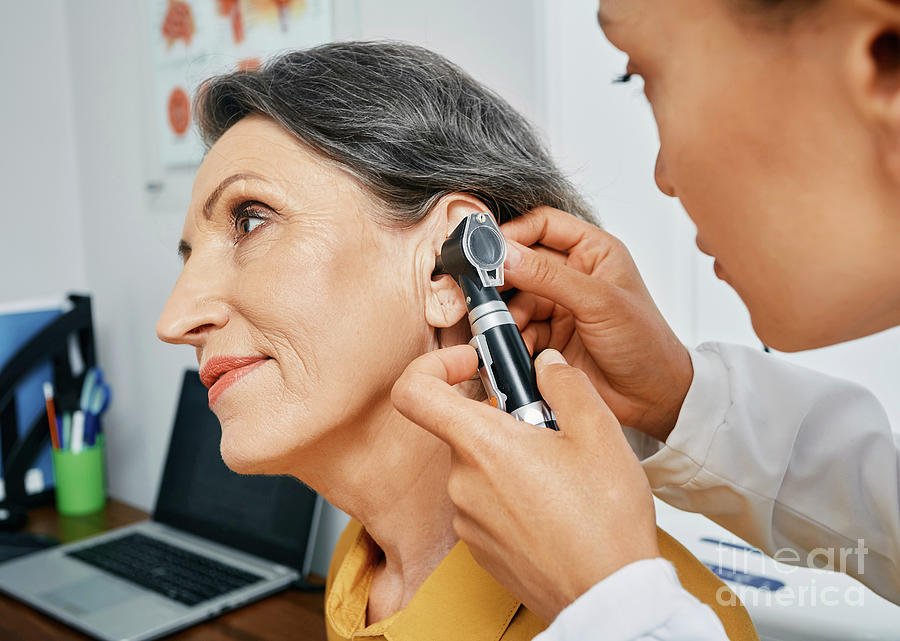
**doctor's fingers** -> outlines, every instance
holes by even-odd
[[[533,358],[535,353],[547,348],[551,333],[549,323],[545,322],[533,322],[521,331],[521,336],[529,353]]]
[[[620,424],[613,413],[599,394],[587,374],[577,368],[570,366],[559,352],[551,348],[540,353],[535,362],[536,376],[539,389],[543,398],[555,413],[560,430],[565,436],[596,443],[598,436],[602,441],[610,437],[615,440],[622,435]]]
[[[391,396],[395,408],[408,419],[447,443],[454,450],[454,455],[465,460],[485,455],[492,456],[494,450],[503,451],[510,440],[527,427],[522,425],[506,414],[486,404],[461,396],[452,386],[471,379],[477,369],[477,353],[467,344],[432,351],[413,360],[394,384]]]
[[[581,354],[590,359],[581,341],[577,340],[574,317],[569,313],[565,316],[554,318],[550,320],[533,322],[529,323],[521,332],[522,337],[529,352],[533,356],[547,349],[554,349],[576,360]]]
[[[535,245],[530,248],[554,263],[561,265],[565,265],[569,259],[568,254],[539,245]],[[508,251],[515,252],[518,246],[515,241],[507,241]],[[504,292],[508,290],[513,289],[513,285],[505,281],[498,291]],[[523,292],[517,292],[513,300]]]
[[[618,238],[593,223],[577,217],[567,212],[547,206],[539,206],[523,215],[504,223],[501,227],[505,237],[526,246],[540,245],[568,255],[598,252],[604,254],[618,249],[623,245]]]
[[[528,292],[520,291],[506,304],[520,330],[524,329],[530,322],[548,320],[557,308],[557,304],[547,298]]]
[[[548,299],[528,292],[519,292],[508,304],[508,308],[518,328],[523,334],[534,326],[544,322],[552,335],[552,340],[548,334],[548,342],[539,343],[540,347],[535,351],[539,352],[549,347],[562,351],[563,347],[569,342],[575,329],[575,320],[572,312]]]
[[[593,224],[565,212],[548,207],[539,207],[525,215],[504,224],[501,229],[509,240],[508,260],[505,267],[514,271],[522,246],[533,246],[532,249],[551,249],[566,255],[566,265],[578,271],[600,277],[609,282],[628,289],[643,287],[643,281],[626,246],[616,237]]]
[[[591,324],[605,322],[615,317],[624,292],[620,287],[601,276],[594,276],[547,258],[546,256],[527,247],[519,247],[519,259],[514,266],[507,264],[505,271],[506,282],[522,291],[547,299],[571,311],[582,323]],[[545,312],[546,308],[536,309],[535,312]]]

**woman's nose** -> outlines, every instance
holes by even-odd
[[[676,193],[674,187],[670,182],[667,174],[665,162],[663,156],[661,148],[657,155],[654,174],[656,183],[659,189],[668,196],[675,197]]]
[[[217,274],[203,271],[195,256],[194,264],[188,263],[181,273],[157,323],[156,329],[158,337],[165,342],[176,344],[187,344],[197,347],[203,347],[210,333],[225,326],[229,318],[228,307],[220,292],[216,291]]]

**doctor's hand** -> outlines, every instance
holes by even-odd
[[[470,379],[477,370],[477,352],[467,344],[430,352],[412,362],[392,388],[393,404],[404,416],[448,443],[453,457],[447,490],[457,510],[453,525],[460,538],[467,543],[475,559],[537,615],[548,622],[591,586],[633,561],[659,556],[653,503],[647,478],[628,444],[618,423],[583,372],[569,365],[552,349],[535,361],[540,392],[557,415],[560,432],[521,423],[501,411],[460,395],[452,386]]]
[[[504,234],[510,241],[505,269],[506,285],[521,290],[508,305],[529,347],[535,354],[548,347],[560,351],[572,365],[584,371],[620,422],[665,442],[674,425],[694,375],[689,353],[659,313],[626,247],[614,236],[581,219],[549,207],[540,207],[501,226]]]

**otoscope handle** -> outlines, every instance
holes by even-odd
[[[479,373],[491,404],[508,413],[518,420],[558,431],[554,415],[539,393],[532,359],[508,309],[498,294],[497,299],[483,304],[473,309],[469,315],[473,337],[470,343],[479,354]]]
[[[503,284],[503,262],[506,256],[505,240],[492,216],[487,211],[469,215],[461,221],[443,244],[436,262],[435,274],[451,274],[458,283],[464,295],[473,337],[471,343],[478,353],[481,378],[492,404],[522,421],[554,430],[558,429],[553,413],[543,400],[538,390],[533,362],[511,314],[496,287]]]

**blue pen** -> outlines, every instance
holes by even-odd
[[[85,446],[89,447],[94,445],[96,437],[97,423],[97,416],[89,411],[84,413],[84,442]]]

